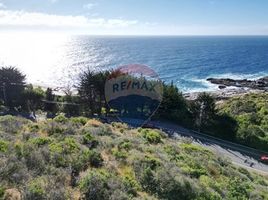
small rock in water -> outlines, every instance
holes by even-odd
[[[227,87],[224,85],[219,85],[218,88],[221,89],[225,89]]]

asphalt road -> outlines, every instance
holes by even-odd
[[[171,137],[179,138],[184,137],[192,139],[194,143],[197,143],[211,150],[220,156],[224,157],[229,158],[232,163],[239,166],[265,174],[268,174],[268,164],[264,164],[258,161],[262,155],[268,155],[268,152],[259,151],[255,149],[223,140],[204,134],[193,131],[171,123],[159,121],[150,121],[150,125],[157,128],[161,129],[165,132]],[[133,119],[124,119],[124,123],[125,122],[133,126],[137,125],[139,120]]]

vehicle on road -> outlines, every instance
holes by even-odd
[[[268,164],[268,155],[263,155],[260,157],[260,161],[264,163]]]

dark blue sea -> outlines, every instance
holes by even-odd
[[[11,45],[8,43],[6,48],[0,46],[0,65],[7,65],[12,64],[17,66],[28,75],[30,81],[48,84],[59,84],[59,81],[54,81],[56,76],[59,80],[75,79],[79,71],[88,68],[95,70],[101,70],[115,68],[121,65],[137,63],[148,65],[156,71],[164,82],[172,82],[178,86],[182,92],[204,91],[215,90],[217,87],[206,82],[206,78],[213,77],[246,78],[253,79],[268,75],[268,37],[246,37],[232,36],[224,37],[151,37],[119,37],[83,36],[53,37],[39,36],[42,38],[29,38],[30,42],[24,38],[22,42],[18,39]]]

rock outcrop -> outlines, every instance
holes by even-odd
[[[268,91],[268,76],[255,80],[247,80],[249,79],[238,80],[227,78],[218,78],[220,79],[214,78],[208,78],[207,81],[211,82],[211,83],[219,85],[220,90],[221,89],[225,89],[223,88],[232,86],[235,87],[239,87],[255,89]]]

